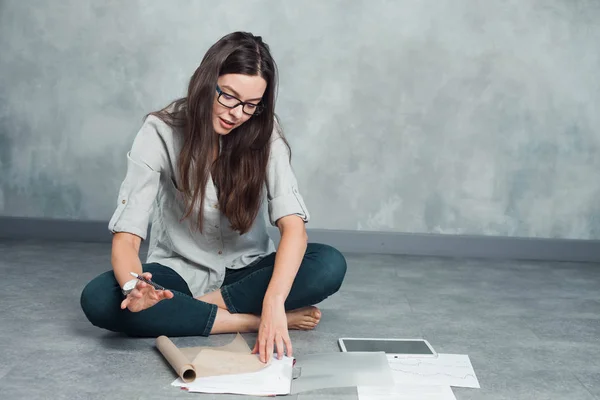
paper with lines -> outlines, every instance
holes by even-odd
[[[437,358],[389,358],[388,360],[396,386],[405,384],[412,385],[449,386],[472,388],[481,388],[468,356],[469,355],[449,354],[438,354]]]
[[[290,394],[292,378],[293,378],[293,358],[284,356],[279,361],[274,354],[272,360],[265,368],[258,371],[231,375],[227,375],[200,377],[196,378],[193,382],[186,383],[179,379],[172,383],[173,386],[180,386],[184,388],[189,392],[214,393],[218,394],[222,393],[243,395],[264,396],[286,395]]]

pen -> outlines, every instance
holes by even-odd
[[[133,272],[130,272],[131,275],[140,280],[150,285],[156,289],[157,290],[165,290],[165,288]]]

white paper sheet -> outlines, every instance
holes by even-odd
[[[419,385],[442,386],[448,386],[472,388],[481,388],[468,356],[469,355],[449,354],[438,354],[437,358],[400,358],[396,359],[392,358],[388,359],[396,385]]]
[[[357,388],[359,400],[457,400],[452,390],[449,386],[441,386],[411,385],[407,384],[405,385],[396,385],[392,387],[358,386]]]
[[[289,394],[291,387],[293,364],[294,359],[284,355],[280,361],[274,356],[270,364],[266,367],[258,372],[239,374],[223,375],[211,377],[201,377],[189,383],[185,383],[179,378],[172,382],[172,386],[178,386],[186,388],[190,392],[215,393],[221,393],[262,396],[279,395],[284,395]]]

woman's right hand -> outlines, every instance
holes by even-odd
[[[138,281],[136,286],[121,303],[121,309],[127,309],[132,312],[138,312],[151,307],[160,301],[173,298],[173,293],[169,290],[157,290],[153,287],[142,281]],[[150,280],[152,276],[150,272],[146,272],[141,275],[146,279]]]

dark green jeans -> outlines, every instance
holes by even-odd
[[[217,306],[195,299],[183,278],[173,270],[161,264],[151,263],[142,265],[144,272],[150,272],[154,282],[172,291],[175,296],[171,299],[166,299],[147,309],[140,312],[133,312],[119,308],[124,297],[111,269],[90,281],[83,290],[81,296],[81,306],[88,320],[97,327],[138,337],[177,336],[209,336],[216,316]],[[346,271],[346,260],[340,252],[328,245],[310,243],[308,247],[285,304],[286,310],[292,310],[318,303],[338,291],[342,284]],[[228,269],[220,292],[230,313],[249,313],[259,315],[262,309],[262,302],[274,269],[275,253],[274,253],[245,268],[234,270]]]

